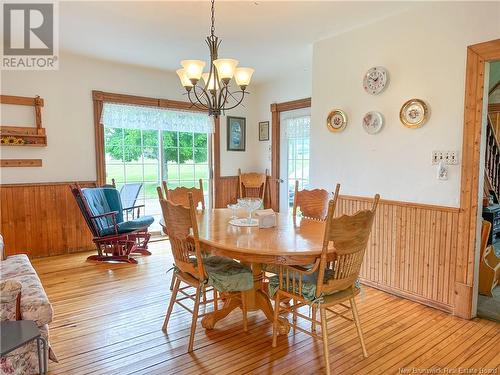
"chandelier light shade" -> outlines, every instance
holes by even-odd
[[[251,80],[251,78],[254,72],[253,68],[240,67],[242,68],[237,68],[235,72],[235,80],[238,86],[243,87],[244,87],[248,86]]]
[[[203,60],[181,60],[182,69],[176,71],[182,85],[185,89],[190,102],[198,109],[206,110],[209,115],[216,117],[228,110],[235,108],[241,104],[247,92],[246,89],[250,82],[255,69],[238,67],[239,61],[234,59],[226,58],[218,58],[218,51],[221,41],[215,34],[215,11],[214,0],[211,0],[211,34],[205,39],[210,51],[210,62],[207,67],[208,71],[204,72],[206,64]],[[231,91],[231,83],[233,79],[240,90]]]
[[[180,79],[182,84],[186,89],[194,87],[187,75],[184,68],[181,69],[178,69],[176,72]]]

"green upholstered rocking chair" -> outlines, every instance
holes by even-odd
[[[129,256],[133,253],[144,255],[151,255],[147,248],[150,235],[147,228],[153,223],[154,218],[150,216],[144,216],[124,221],[124,210],[137,209],[144,206],[139,206],[123,208],[118,190],[112,187],[82,188],[76,183],[71,189],[80,210],[86,222],[94,237],[93,241],[96,245],[98,254],[87,258],[87,260],[138,263],[135,259]]]

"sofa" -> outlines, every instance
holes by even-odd
[[[49,326],[53,318],[53,310],[41,282],[28,257],[24,254],[14,255],[7,257],[3,256],[3,241],[0,235],[0,249],[3,257],[0,262],[1,320],[33,320],[40,330],[42,337],[49,341]],[[36,343],[31,342],[9,353],[0,359],[0,374],[38,374],[38,357]],[[57,361],[49,343],[45,355],[53,361]]]

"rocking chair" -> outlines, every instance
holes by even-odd
[[[86,260],[137,263],[136,259],[130,257],[131,252],[143,255],[152,255],[147,249],[147,245],[150,238],[148,227],[153,223],[154,218],[150,216],[143,216],[124,222],[124,210],[138,209],[144,205],[139,206],[123,208],[118,190],[109,187],[81,189],[77,183],[71,189],[80,210],[88,226],[94,237],[93,241],[96,246],[98,254],[88,257]]]

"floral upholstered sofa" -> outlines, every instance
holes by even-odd
[[[53,316],[53,310],[39,278],[26,255],[14,255],[4,258],[3,253],[3,241],[0,235],[0,248],[3,257],[0,263],[0,315],[2,320],[14,320],[19,319],[35,321],[43,336],[48,342],[49,330],[48,324],[52,322]],[[37,347],[35,342],[31,342],[9,353],[0,359],[0,374],[38,374],[38,362]],[[56,359],[50,347],[44,355],[55,361]]]

